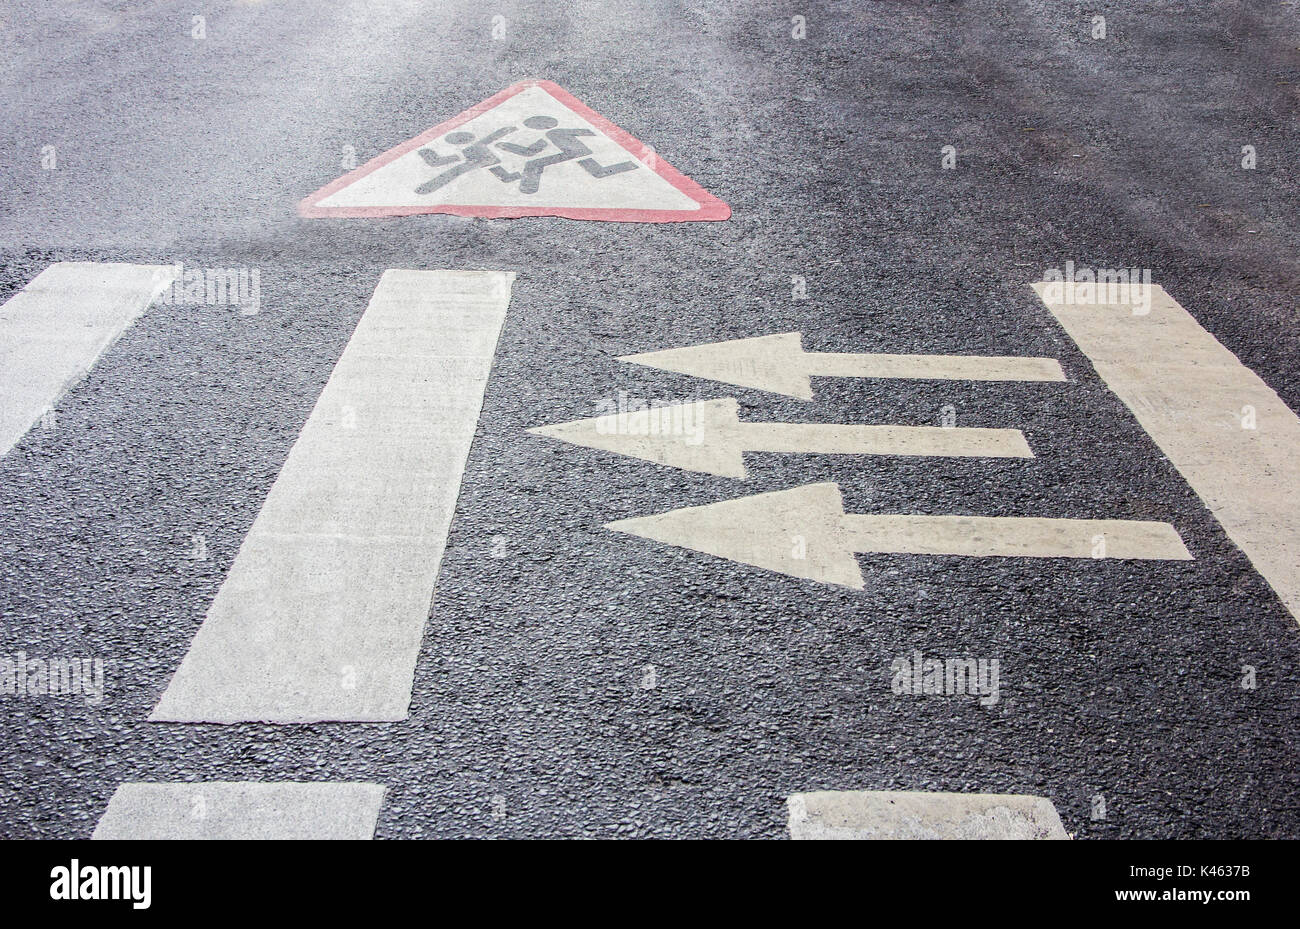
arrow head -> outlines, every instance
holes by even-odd
[[[841,525],[844,515],[841,493],[835,483],[823,483],[609,523],[606,528],[797,577],[859,589],[865,588],[860,568]]]
[[[624,356],[618,360],[682,374],[807,400],[813,398],[808,364],[801,346],[801,333],[795,332],[734,340]]]
[[[714,400],[620,412],[582,420],[530,429],[529,432],[583,446],[621,454],[658,464],[726,477],[745,479],[746,473],[739,437],[738,403],[733,398]]]

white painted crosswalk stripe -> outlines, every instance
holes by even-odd
[[[1103,380],[1127,406],[1294,615],[1300,621],[1300,457],[1300,420],[1255,373],[1243,365],[1160,286],[1154,286],[1148,303],[1073,302],[1059,284],[1038,283],[1035,290],[1092,363]]]
[[[388,270],[383,277],[268,496],[189,651],[150,719],[155,721],[222,722],[392,721],[406,718],[416,658],[496,344],[508,304],[513,273]]]
[[[59,262],[47,268],[0,308],[0,455],[5,455],[46,412],[52,409],[68,388],[84,376],[99,358],[175,279],[174,267],[116,263]]]
[[[884,791],[824,791],[792,795],[788,800],[788,828],[792,840],[968,839],[981,840],[1065,840],[1069,838],[1051,801],[1027,795],[1005,795]]]
[[[95,840],[274,840],[278,839],[367,840],[373,836],[385,788],[377,784],[349,782],[190,782],[182,783],[126,783],[119,786],[93,834]]]

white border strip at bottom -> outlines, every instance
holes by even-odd
[[[99,840],[244,839],[316,839],[365,840],[372,839],[385,789],[383,785],[354,782],[212,782],[204,783],[124,783],[119,786],[91,838]]]
[[[1044,798],[1020,795],[877,791],[827,791],[795,794],[788,798],[790,838],[798,840],[853,839],[1020,839],[1063,840],[1069,838],[1052,803]]]

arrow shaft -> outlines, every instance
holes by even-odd
[[[804,353],[809,376],[873,378],[1012,381],[1064,381],[1064,374],[1056,359],[1033,357],[992,356],[865,354],[830,353]]]
[[[1016,429],[957,428],[922,426],[821,424],[770,423],[740,423],[736,437],[742,450],[759,452],[974,457],[1034,457],[1023,435]]]
[[[1152,559],[1163,560],[1186,560],[1191,558],[1176,531],[1169,524],[1142,521],[1008,517],[849,514],[843,517],[841,527],[853,551],[925,554],[939,555]]]

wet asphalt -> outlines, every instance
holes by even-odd
[[[0,836],[88,837],[118,783],[135,780],[367,780],[388,785],[376,837],[782,837],[789,793],[830,788],[1011,792],[1049,797],[1077,838],[1300,837],[1300,628],[1027,286],[1047,269],[1075,265],[1144,268],[1294,409],[1299,409],[1300,12],[1275,2],[802,3],[807,38],[793,40],[788,4],[294,2],[211,5],[199,41],[186,3],[7,3],[0,7],[0,298],[8,298],[54,260],[126,261],[260,269],[262,309],[155,305],[60,403],[54,429],[36,428],[0,462],[0,654],[99,656],[108,664],[106,700],[6,697],[0,704]],[[182,657],[384,268],[508,269],[518,272],[417,667],[410,718],[399,724],[183,725],[145,722]],[[349,151],[362,162],[524,78],[552,79],[732,206],[730,221],[657,225],[422,216],[376,220],[301,220],[295,203],[341,173]],[[1153,519],[1173,523],[1196,558],[1186,563],[862,555],[863,592],[795,579],[602,529],[609,521],[820,481],[838,481],[849,511]],[[750,455],[744,483],[562,445],[524,430],[591,415],[620,393],[662,402],[737,396],[746,420],[936,424],[951,405],[959,425],[1022,428],[1037,456],[1029,461]],[[822,379],[810,403],[616,362],[631,352],[788,331],[812,350],[1057,356],[1068,382],[1036,385]],[[890,663],[914,653],[999,659],[1000,701],[894,695]],[[1107,38],[1091,38],[1093,15],[1106,15]],[[1256,147],[1257,168],[1241,168],[1242,145]],[[956,170],[940,167],[944,145],[957,148]],[[193,535],[204,536],[207,560],[191,558]],[[41,168],[44,145],[57,148],[56,169]]]

